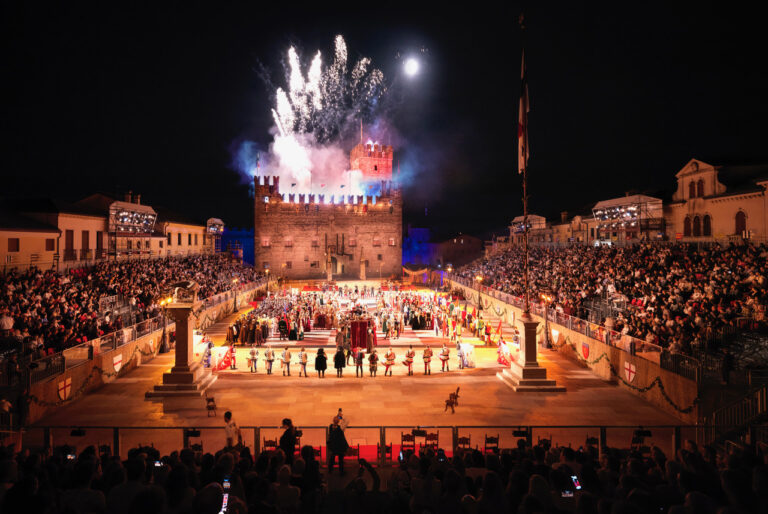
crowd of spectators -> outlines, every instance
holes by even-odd
[[[627,306],[617,318],[602,321],[613,330],[667,348],[673,352],[689,353],[692,348],[700,347],[722,327],[735,324],[738,318],[748,318],[756,324],[765,323],[765,309],[768,304],[767,271],[768,248],[764,245],[717,245],[703,247],[687,244],[668,245],[646,243],[623,247],[574,246],[563,248],[530,247],[530,275],[531,298],[536,302],[545,291],[554,297],[554,306],[559,312],[587,319],[586,304],[589,300],[619,298]],[[514,247],[456,270],[458,275],[474,280],[481,276],[482,285],[516,296],[524,295],[524,253],[522,248]]]
[[[253,268],[232,260],[225,254],[143,260],[101,261],[90,267],[59,273],[52,270],[44,271],[34,267],[26,270],[12,270],[0,276],[0,336],[3,349],[40,357],[91,340],[120,329],[131,321],[118,314],[113,303],[103,305],[101,300],[115,296],[128,309],[122,309],[138,322],[158,315],[160,298],[170,284],[184,280],[195,280],[200,286],[198,297],[205,298],[231,289],[233,278],[243,283],[260,278],[261,274]]]
[[[226,512],[231,514],[262,513],[449,513],[485,514],[489,513],[552,514],[575,512],[581,514],[729,514],[768,512],[768,468],[765,457],[752,450],[738,450],[720,458],[710,447],[701,451],[690,441],[670,459],[657,447],[598,451],[593,445],[581,448],[551,447],[545,439],[532,448],[521,439],[516,448],[486,455],[476,450],[460,450],[451,456],[428,449],[420,455],[407,455],[399,465],[375,468],[363,459],[344,476],[325,476],[312,446],[304,446],[289,466],[281,449],[254,457],[248,449],[224,449],[213,455],[186,449],[162,457],[154,447],[132,449],[125,461],[89,446],[77,456],[65,447],[54,449],[49,455],[0,453],[0,510],[5,514],[30,513],[219,514],[227,493]]]

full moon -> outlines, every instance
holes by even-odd
[[[410,58],[405,61],[404,68],[405,73],[409,76],[413,76],[417,74],[419,70],[419,62],[414,58]]]

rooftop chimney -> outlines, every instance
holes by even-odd
[[[141,204],[141,194],[137,194],[133,196],[134,202],[134,203],[139,204]]]
[[[132,199],[132,191],[128,191],[124,196],[124,201],[127,203],[131,203]]]
[[[568,212],[566,211],[562,211],[561,214],[561,222],[566,224],[568,216]]]

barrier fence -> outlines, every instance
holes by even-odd
[[[678,353],[671,353],[661,346],[624,334],[609,329],[605,327],[550,308],[544,302],[530,301],[530,308],[531,313],[583,335],[619,349],[632,355],[658,364],[661,368],[695,381],[700,382],[702,377],[701,361],[691,356]],[[478,286],[471,280],[461,277],[450,277],[449,280],[454,281],[464,286],[524,310],[524,301],[521,297],[517,297],[485,286]]]
[[[61,352],[39,359],[32,360],[28,357],[19,358],[19,373],[15,376],[11,375],[5,367],[0,362],[0,386],[16,386],[29,383],[33,384],[64,372],[64,371],[84,364],[96,355],[113,350],[163,328],[169,329],[176,325],[161,315],[137,323],[93,340],[66,349]],[[209,297],[203,301],[205,309],[217,306],[233,298],[236,291],[232,290]],[[248,293],[268,284],[269,280],[265,279],[246,283],[237,288],[237,295]]]
[[[528,445],[544,442],[553,446],[567,446],[575,449],[592,446],[601,451],[607,448],[627,449],[635,448],[647,451],[650,446],[660,447],[671,458],[687,439],[702,444],[709,443],[708,435],[727,431],[728,427],[715,427],[699,425],[659,425],[649,426],[609,425],[436,425],[419,427],[407,426],[347,426],[345,436],[351,448],[349,455],[381,464],[397,462],[402,451],[404,456],[410,450],[416,453],[425,448],[442,449],[449,456],[459,449],[478,450],[484,453],[499,452],[516,448],[522,439]],[[23,434],[23,446],[30,449],[69,446],[80,452],[88,446],[101,447],[108,444],[113,454],[126,458],[130,449],[146,446],[155,447],[163,456],[186,447],[213,454],[225,446],[224,424],[216,427],[205,426],[135,427],[103,426],[82,427],[76,426],[51,426],[29,427]],[[282,429],[274,426],[240,426],[244,445],[250,448],[255,455],[278,448]],[[313,447],[317,456],[324,462],[329,456],[327,452],[328,426],[298,426],[301,433],[296,450],[305,445]]]

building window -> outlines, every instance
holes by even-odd
[[[51,238],[49,238],[45,240],[45,250],[48,251],[55,251],[55,239]]]
[[[194,244],[197,245],[198,245],[198,234],[194,234]]]
[[[192,234],[188,234],[188,246],[192,246]]]
[[[285,247],[291,247],[293,246],[293,242],[292,239],[286,239],[284,243]]]
[[[20,244],[20,239],[18,238],[9,238],[8,241],[8,252],[19,252]]]
[[[735,234],[739,235],[743,234],[746,230],[746,214],[742,211],[738,211],[735,217]]]
[[[380,239],[374,237],[372,245],[375,247],[377,247],[381,246],[381,242]]]
[[[700,237],[701,235],[701,219],[698,215],[694,217],[693,222],[693,236],[696,237]]]
[[[171,232],[168,232],[167,235],[167,242],[168,246],[171,246],[172,242],[172,236]]]
[[[292,269],[292,261],[286,261],[285,264],[285,268],[288,269]]]
[[[710,236],[712,235],[711,228],[711,219],[710,215],[704,215],[703,220],[703,227],[702,232],[704,236]]]
[[[382,262],[383,258],[382,254],[377,254],[377,260]]]
[[[161,239],[159,242],[159,248],[162,249],[163,247],[163,242]]]
[[[180,246],[182,245],[182,235],[183,234],[179,233],[177,235],[177,245]]]
[[[310,268],[319,268],[319,261],[312,261],[310,264]]]
[[[395,246],[395,238],[389,238],[388,242],[389,246]]]
[[[83,230],[81,236],[81,249],[84,250],[88,250],[90,249],[89,240],[89,231],[85,230]]]
[[[314,248],[318,248],[319,246],[319,240],[317,239],[313,239],[311,243],[311,246]]]
[[[689,198],[695,198],[696,196],[696,185],[693,181],[689,183]]]
[[[348,245],[351,247],[356,247],[357,243],[357,239],[351,237],[350,236]]]
[[[130,240],[127,240],[127,248],[128,250],[132,250],[132,240],[128,239]]]
[[[265,269],[269,269],[270,267],[269,262],[267,261],[263,261],[263,268]]]
[[[703,197],[704,195],[704,183],[703,179],[699,179],[697,183],[697,196],[699,197]]]
[[[684,230],[683,234],[686,238],[691,236],[691,221],[690,217],[686,217],[684,221]]]
[[[261,246],[264,247],[268,247],[270,246],[270,242],[269,239],[265,238],[266,239],[262,239]]]

